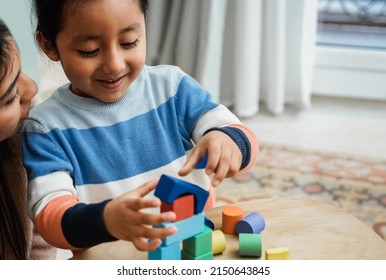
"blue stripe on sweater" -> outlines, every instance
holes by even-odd
[[[201,87],[196,80],[189,76],[185,76],[181,81],[177,92],[175,96],[175,105],[178,110],[179,121],[181,122],[181,127],[184,127],[186,129],[186,133],[191,133],[202,114],[217,107],[219,105],[213,102],[210,94]]]

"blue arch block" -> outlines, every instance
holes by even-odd
[[[209,195],[209,192],[203,189],[198,186],[188,182],[163,174],[160,179],[155,191],[154,195],[163,201],[170,204],[177,198],[183,195],[188,194],[193,194],[195,199],[194,200],[194,213],[197,214],[202,212]]]

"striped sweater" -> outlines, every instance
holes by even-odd
[[[192,78],[173,66],[145,66],[138,78],[134,81],[123,98],[115,103],[104,103],[96,99],[80,97],[72,93],[68,84],[59,88],[44,102],[32,110],[23,130],[23,153],[29,181],[28,202],[28,211],[41,235],[51,244],[60,248],[75,250],[92,246],[114,239],[106,232],[103,222],[103,208],[109,200],[142,184],[162,174],[178,177],[177,173],[182,167],[193,147],[193,143],[198,141],[206,131],[216,128],[228,134],[239,146],[243,155],[242,169],[246,170],[255,163],[258,150],[256,138],[227,108],[212,101],[211,96]],[[210,184],[210,180],[203,170],[197,170],[182,178],[210,191],[211,195],[205,207],[212,207],[214,203],[214,192]]]

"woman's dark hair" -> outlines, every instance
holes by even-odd
[[[7,66],[10,58],[9,57],[8,52],[10,48],[10,43],[8,39],[6,38],[11,36],[11,34],[8,28],[2,20],[0,18],[0,84],[8,72]]]
[[[39,32],[43,37],[46,40],[52,44],[56,49],[55,40],[61,28],[63,22],[63,18],[64,10],[67,4],[78,5],[89,1],[91,0],[80,0],[76,1],[72,0],[33,0],[32,8],[33,7],[37,22],[36,27],[36,32]],[[141,9],[146,18],[146,11],[148,7],[148,0],[137,0],[139,3]]]
[[[18,209],[12,196],[9,183],[6,179],[9,175],[5,170],[5,164],[10,160],[13,155],[9,146],[9,140],[0,141],[0,259],[27,259],[27,248],[25,235]],[[0,83],[7,74],[8,72],[7,65],[10,64],[11,57],[9,55],[11,44],[8,38],[12,36],[4,22],[0,18]]]

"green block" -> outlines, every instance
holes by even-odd
[[[189,238],[183,241],[183,250],[189,253],[190,255],[195,256],[199,256],[208,253],[208,252],[212,252],[212,229],[205,225],[204,230],[204,231]]]
[[[181,259],[184,260],[213,260],[213,255],[212,251],[206,253],[201,255],[195,256],[192,255],[188,252],[184,250],[182,250],[181,253]]]
[[[239,236],[239,254],[240,256],[244,256],[261,257],[262,251],[262,243],[261,236],[260,234],[246,233],[240,233]]]

